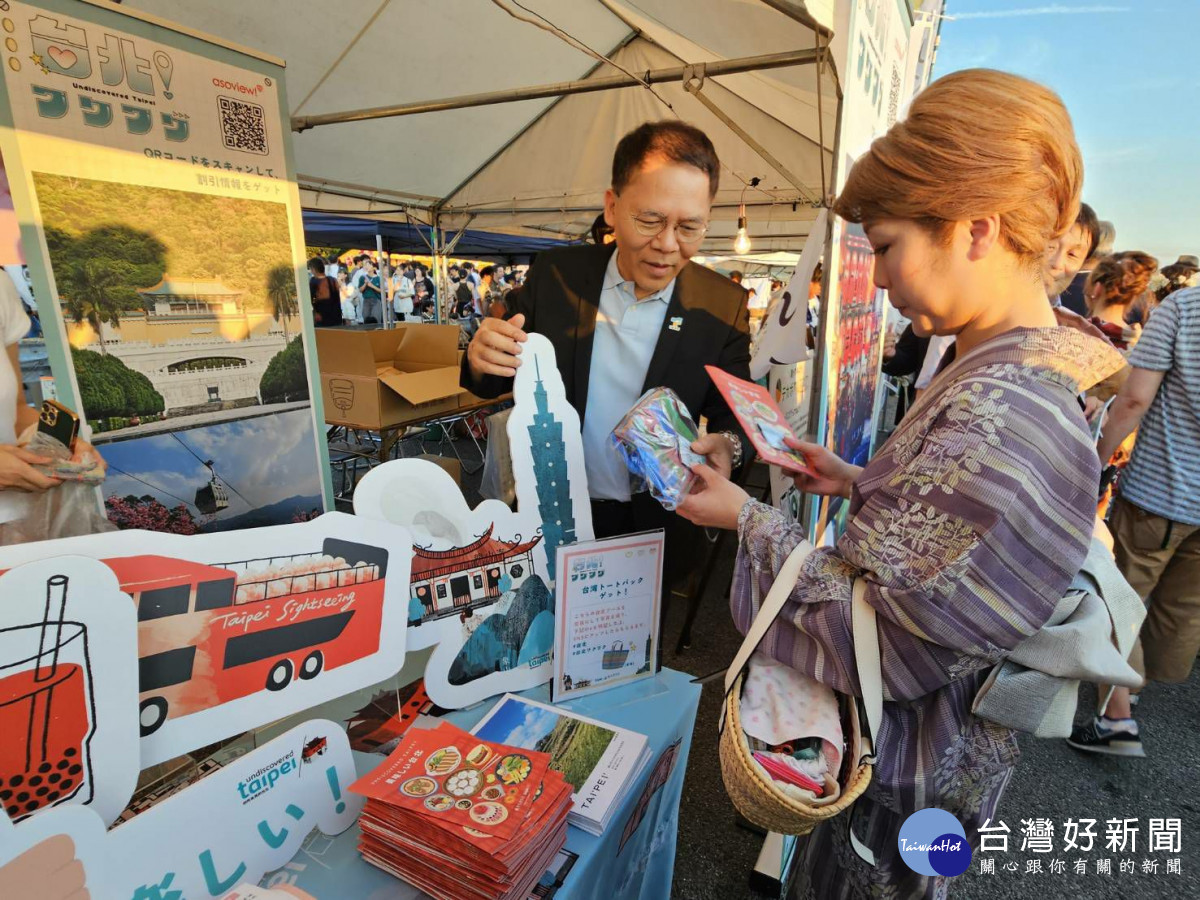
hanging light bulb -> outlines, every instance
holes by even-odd
[[[733,244],[733,249],[736,254],[740,255],[744,255],[749,253],[751,249],[751,241],[747,231],[747,218],[744,203],[739,205],[738,225],[736,235]]]

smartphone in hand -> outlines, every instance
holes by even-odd
[[[67,449],[73,452],[79,428],[79,418],[72,410],[53,400],[45,400],[42,404],[39,415],[38,432],[54,438],[64,445]]]

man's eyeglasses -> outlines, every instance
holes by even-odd
[[[655,216],[647,216],[636,214],[629,214],[638,233],[647,237],[654,237],[662,233],[668,222],[666,218]],[[699,242],[703,239],[709,228],[708,223],[689,222],[680,222],[675,225],[675,233],[678,240],[682,243],[690,244]]]

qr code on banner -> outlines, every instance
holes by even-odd
[[[264,155],[268,153],[264,107],[256,104],[237,100],[222,96],[218,97],[223,143],[226,148]]]

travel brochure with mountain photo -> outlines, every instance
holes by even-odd
[[[573,789],[572,808],[567,822],[595,835],[602,834],[624,795],[637,780],[649,760],[650,750],[646,736],[568,712],[560,708],[507,694],[475,728],[472,733],[487,741],[548,753],[551,757],[550,768],[560,772]]]

